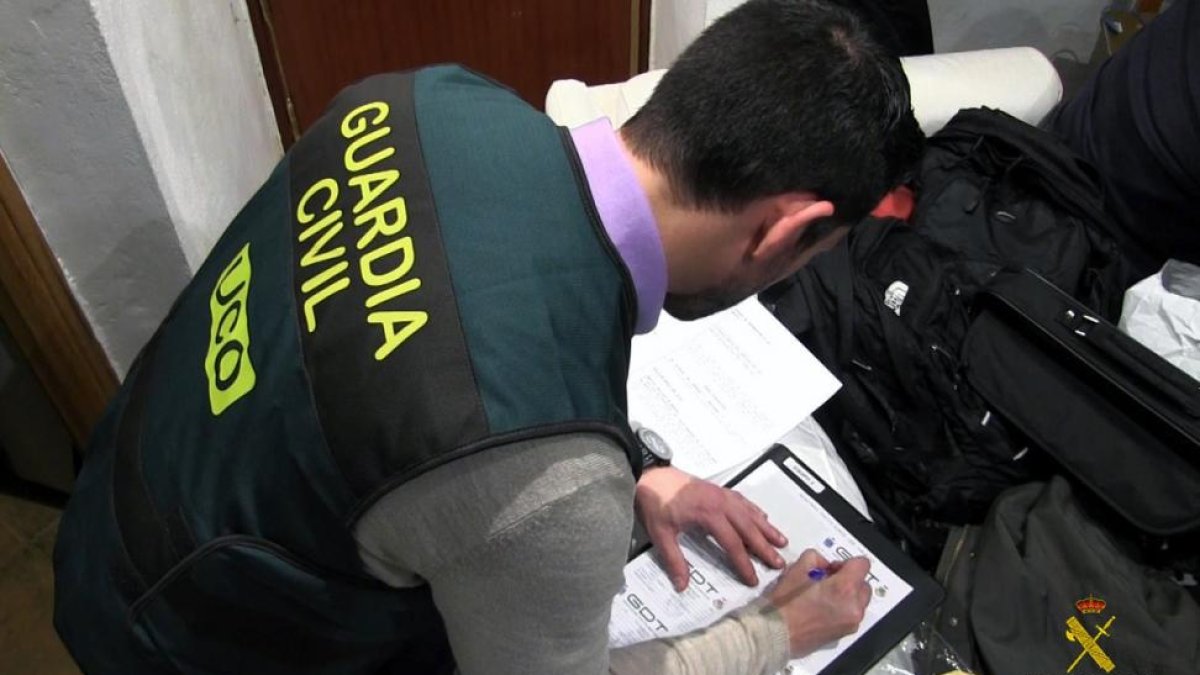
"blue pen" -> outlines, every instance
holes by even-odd
[[[808,576],[812,581],[819,581],[823,579],[828,575],[828,570],[821,568],[814,568],[808,571]]]

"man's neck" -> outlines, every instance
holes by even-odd
[[[670,219],[678,217],[676,213],[677,209],[673,206],[668,182],[663,174],[657,170],[633,151],[625,137],[622,130],[618,130],[617,137],[622,151],[633,168],[638,182],[646,196],[661,234],[663,229],[663,223]]]
[[[682,204],[676,196],[666,175],[634,152],[621,132],[617,134],[622,149],[634,171],[636,178],[647,198],[660,236],[667,265],[668,290],[672,292],[686,292],[711,285],[713,247],[737,247],[738,226],[730,216],[711,209],[700,209]]]

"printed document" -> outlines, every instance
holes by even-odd
[[[652,427],[674,451],[673,464],[685,472],[707,479],[755,458],[829,399],[841,385],[831,373],[752,296],[733,308],[693,322],[681,322],[664,313],[654,332],[634,338],[628,386],[628,408],[631,421]]]
[[[681,635],[706,626],[728,613],[755,600],[780,573],[753,560],[760,582],[755,588],[745,586],[729,570],[722,551],[711,539],[688,536],[680,538],[683,551],[691,568],[691,579],[685,592],[677,594],[651,551],[638,556],[625,567],[625,584],[614,599],[610,627],[610,647],[614,648],[648,640]],[[816,675],[911,593],[913,588],[858,541],[776,462],[767,460],[733,487],[765,510],[773,524],[787,536],[790,544],[780,552],[790,564],[806,549],[813,548],[830,561],[865,555],[872,562],[868,581],[873,595],[858,631],[790,663],[786,672],[798,675]],[[819,495],[826,487],[793,458],[784,459],[785,469]]]

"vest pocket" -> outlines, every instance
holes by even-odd
[[[132,629],[145,635],[184,672],[327,673],[372,672],[400,651],[426,643],[435,647],[446,644],[444,633],[427,589],[391,589],[322,570],[300,559],[273,542],[240,534],[212,540],[185,558],[130,607]],[[406,645],[405,635],[411,633],[419,641]]]

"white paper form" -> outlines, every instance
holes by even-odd
[[[759,455],[835,393],[841,383],[753,297],[723,312],[692,322],[680,322],[663,313],[656,330],[633,340],[628,392],[629,419],[653,428],[673,449],[673,464],[686,472],[706,479]]]
[[[681,544],[693,572],[688,587],[683,593],[676,593],[652,552],[634,558],[625,568],[625,584],[614,599],[610,624],[610,647],[615,648],[647,640],[684,634],[711,624],[724,615],[755,600],[780,573],[754,561],[761,584],[755,588],[746,587],[728,569],[719,548],[709,540],[682,537]],[[789,546],[779,551],[790,564],[808,547],[816,550],[829,561],[864,555],[872,561],[868,581],[873,593],[858,631],[790,663],[788,673],[815,675],[910,594],[913,588],[874,556],[774,462],[768,460],[734,487],[765,510],[773,523],[789,538]],[[791,458],[789,468],[811,486],[824,487]]]

